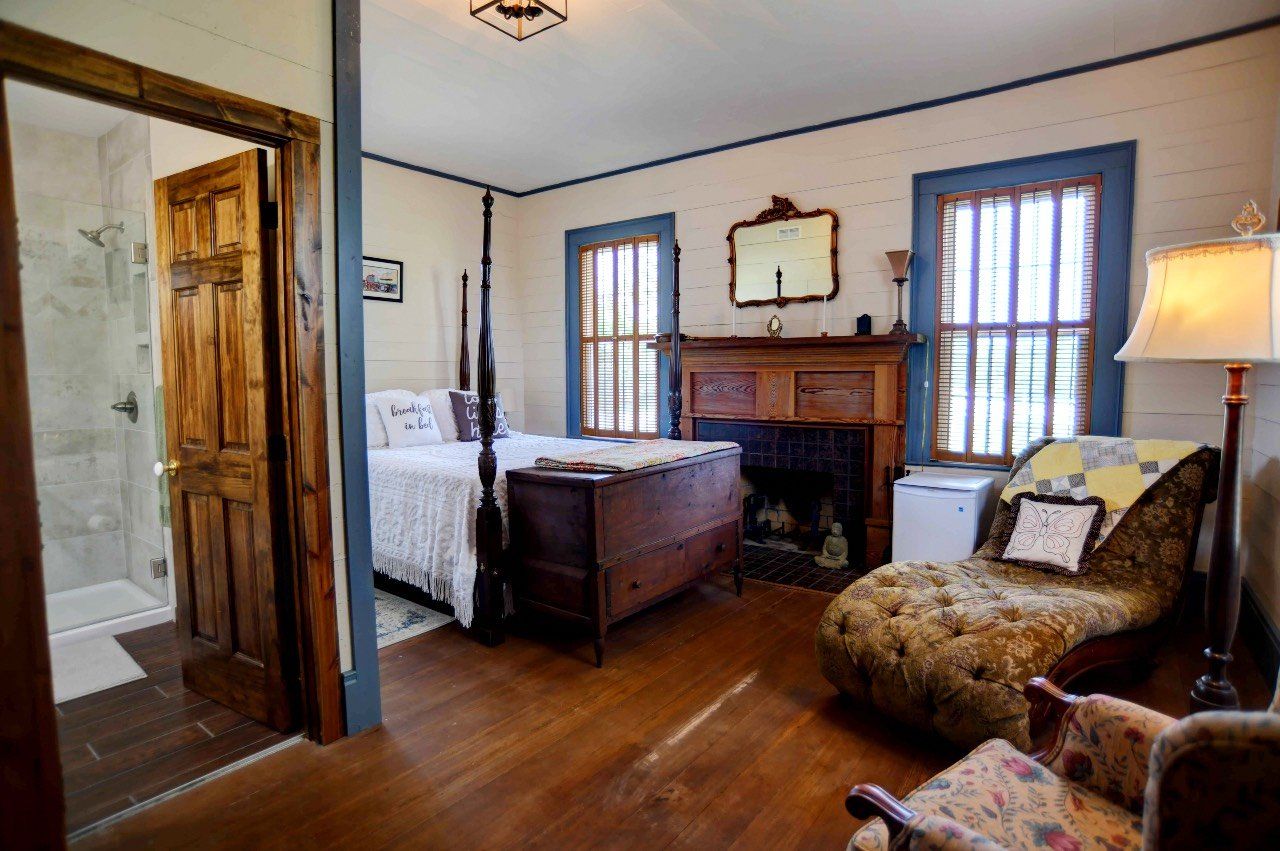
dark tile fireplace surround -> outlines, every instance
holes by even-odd
[[[842,523],[850,545],[851,565],[861,566],[866,530],[864,523],[868,476],[868,429],[860,426],[838,427],[799,425],[783,425],[713,420],[698,420],[696,426],[696,440],[733,441],[742,447],[741,463],[746,477],[751,479],[751,468],[824,475],[830,478],[834,520]]]

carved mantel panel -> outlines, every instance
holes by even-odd
[[[865,474],[866,565],[878,566],[891,538],[892,483],[905,463],[906,355],[911,346],[924,341],[920,335],[869,335],[865,336],[786,338],[752,337],[682,337],[681,383],[685,406],[681,419],[682,433],[697,440],[700,422],[776,423],[866,429],[870,437]],[[669,336],[656,342],[658,349],[670,349]]]

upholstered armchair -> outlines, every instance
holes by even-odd
[[[845,804],[855,818],[877,817],[853,835],[850,849],[934,849],[938,850],[1048,848],[1060,851],[1091,849],[1246,849],[1280,847],[1280,689],[1269,711],[1207,712],[1177,720],[1122,700],[1102,695],[1071,697],[1040,677],[1026,686],[1026,698],[1056,726],[1048,747],[1028,757],[1003,740],[991,739],[900,801],[875,784],[855,785]]]

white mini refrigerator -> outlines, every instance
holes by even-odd
[[[957,561],[971,556],[980,543],[979,536],[985,532],[986,508],[993,478],[925,472],[916,472],[896,481],[894,486],[892,561],[917,560],[943,562]]]

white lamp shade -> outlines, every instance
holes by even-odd
[[[1280,361],[1280,234],[1264,234],[1154,249],[1146,254],[1148,281],[1138,319],[1128,339],[1115,358],[1122,361],[1246,362],[1251,363]]]

